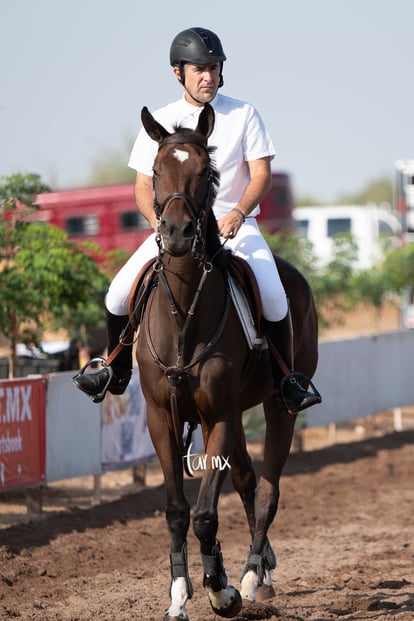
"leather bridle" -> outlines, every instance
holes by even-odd
[[[154,199],[153,203],[154,209],[158,222],[158,228],[156,240],[161,254],[162,250],[162,236],[159,230],[159,226],[161,222],[162,214],[167,207],[175,200],[182,200],[194,226],[195,231],[192,248],[192,253],[195,258],[199,259],[200,257],[197,251],[197,246],[205,247],[205,241],[202,237],[201,232],[202,224],[206,215],[207,211],[211,206],[213,193],[213,180],[215,176],[215,171],[210,164],[208,172],[206,191],[200,208],[199,209],[190,195],[184,192],[173,191],[165,197],[161,203],[158,200],[156,188],[156,178],[154,174],[153,181]],[[158,151],[167,145],[186,144],[193,144],[203,148],[209,154],[208,146],[202,141],[192,136],[168,136],[160,143]]]

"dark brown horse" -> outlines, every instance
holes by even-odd
[[[273,593],[271,573],[277,563],[266,534],[277,512],[279,496],[279,480],[289,453],[296,419],[288,415],[275,390],[269,353],[263,349],[254,366],[248,363],[252,355],[228,291],[227,272],[228,253],[222,249],[212,208],[218,181],[211,159],[212,149],[205,145],[214,125],[214,110],[207,104],[202,111],[195,131],[179,128],[171,135],[143,108],[142,120],[147,133],[160,144],[154,167],[154,205],[159,221],[159,255],[155,262],[153,282],[138,337],[137,353],[141,382],[147,405],[149,431],[164,474],[166,494],[166,514],[171,540],[171,603],[164,620],[188,619],[185,607],[192,590],[188,569],[186,540],[190,521],[190,507],[183,493],[183,464],[188,458],[182,439],[186,423],[201,424],[205,453],[198,463],[204,469],[193,515],[193,530],[199,541],[203,570],[203,585],[207,588],[211,605],[215,613],[228,618],[236,616],[242,607],[242,597],[254,601],[259,592]],[[243,503],[251,536],[251,545],[242,573],[240,592],[228,583],[219,544],[216,538],[218,527],[217,503],[227,470]],[[317,319],[312,293],[306,281],[292,265],[278,259],[278,268],[291,305],[295,336],[294,345],[296,367],[312,378],[317,362]],[[258,482],[248,453],[242,422],[242,411],[263,402],[266,421],[263,466]]]

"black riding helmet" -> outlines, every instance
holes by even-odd
[[[184,71],[183,67],[184,63],[198,64],[202,65],[220,62],[222,67],[223,63],[226,59],[221,42],[218,36],[210,30],[199,27],[194,27],[182,31],[175,36],[170,47],[170,64],[174,67],[179,67],[180,71],[181,82],[184,86]],[[219,86],[223,86],[223,78],[221,73]]]

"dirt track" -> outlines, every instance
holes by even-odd
[[[338,619],[352,621],[367,619],[405,621],[414,619],[414,530],[413,523],[414,479],[414,431],[405,431],[377,438],[291,455],[282,482],[282,497],[279,513],[269,535],[279,558],[275,576],[277,594],[272,600],[244,608],[237,621],[266,619],[326,621]],[[0,529],[0,620],[87,621],[94,619],[109,621],[161,621],[168,603],[169,573],[167,532],[163,512],[164,500],[163,487],[145,489],[102,506],[50,515],[39,521]],[[240,500],[227,481],[220,503],[220,537],[229,580],[237,585],[239,572],[248,550],[248,535]],[[195,593],[187,608],[191,621],[216,620],[201,584],[201,568],[196,541],[191,533],[189,538],[190,568]],[[198,481],[187,481],[187,495],[193,503],[197,492]]]

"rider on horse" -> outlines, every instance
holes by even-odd
[[[213,210],[217,220],[219,233],[230,250],[247,261],[256,277],[262,301],[265,334],[286,364],[281,365],[272,357],[276,385],[289,411],[298,412],[321,401],[319,395],[304,389],[296,379],[293,370],[293,336],[289,304],[272,253],[260,231],[256,219],[259,212],[259,204],[271,187],[271,172],[270,163],[275,154],[274,147],[261,118],[255,108],[249,104],[217,93],[223,82],[223,64],[226,59],[220,40],[215,33],[203,28],[195,27],[180,32],[173,40],[170,50],[170,63],[177,78],[184,88],[184,97],[154,112],[154,117],[170,132],[178,125],[194,129],[205,103],[210,103],[215,113],[215,128],[208,142],[216,148],[214,155],[216,166],[220,174],[220,184]],[[114,278],[106,296],[108,343],[109,354],[119,344],[121,336],[128,323],[128,298],[136,276],[147,262],[158,254],[157,231],[159,224],[153,205],[153,192],[152,167],[159,146],[141,128],[132,151],[129,166],[136,170],[135,197],[138,208],[154,229],[154,233],[141,245]],[[97,372],[77,375],[74,379],[75,384],[96,402],[102,401],[107,388],[112,394],[123,394],[131,377],[132,359],[132,343],[126,343],[111,364],[113,374],[105,366]],[[289,374],[281,370],[281,366],[289,370]]]

